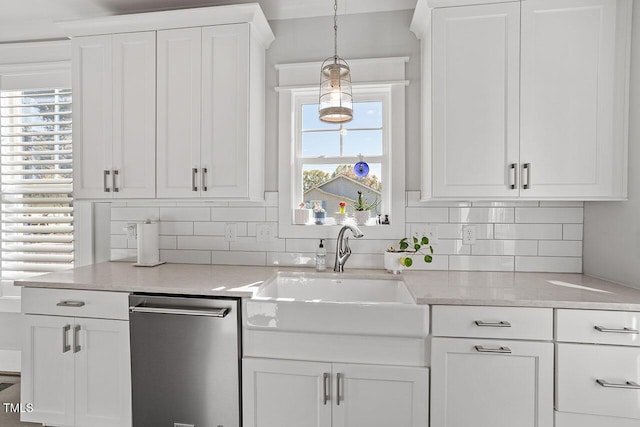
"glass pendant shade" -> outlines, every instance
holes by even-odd
[[[347,122],[353,119],[352,95],[352,91],[350,69],[347,63],[339,57],[332,57],[325,60],[322,65],[321,72],[321,79],[319,105],[319,118],[323,121],[333,123],[338,123]]]

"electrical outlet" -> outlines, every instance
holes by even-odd
[[[233,242],[237,241],[237,224],[235,223],[229,223],[225,224],[225,241],[228,242]]]
[[[436,245],[438,242],[438,229],[437,225],[433,224],[411,224],[410,228],[410,232],[411,236],[419,237],[426,236],[429,240],[430,245]]]
[[[256,238],[257,242],[273,242],[275,239],[275,228],[274,224],[270,223],[262,223],[256,225]]]
[[[129,239],[136,239],[137,237],[137,224],[135,223],[128,223],[126,227],[123,228],[124,231],[126,231],[127,237]]]
[[[462,229],[462,236],[463,244],[470,245],[472,245],[476,243],[476,227],[472,225],[465,225]]]

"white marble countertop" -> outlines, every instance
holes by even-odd
[[[401,276],[420,304],[512,306],[622,310],[640,311],[640,290],[578,274],[435,271],[405,271]],[[237,297],[251,297],[259,285],[279,271],[315,271],[307,268],[175,264],[167,264],[150,268],[137,268],[126,262],[107,262],[44,275],[15,283],[22,286],[131,292],[139,292]],[[383,270],[348,269],[343,275],[386,274]]]

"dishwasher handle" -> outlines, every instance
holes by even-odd
[[[207,309],[202,308],[198,309],[162,307],[141,306],[130,306],[128,310],[132,313],[145,313],[164,314],[211,317],[222,318],[226,317],[230,310],[228,307]]]

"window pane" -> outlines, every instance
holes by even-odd
[[[382,128],[382,102],[356,102],[353,104],[354,112],[352,121],[346,124],[346,127],[350,129],[375,128],[377,129]]]
[[[358,178],[353,171],[353,164],[340,165],[336,164],[326,165],[303,164],[303,201],[311,206],[311,201],[321,201],[322,205],[326,210],[328,216],[334,216],[339,210],[339,202],[343,201],[347,203],[346,211],[351,216],[354,210],[353,206],[358,196],[358,191],[362,191],[365,199],[371,204],[381,200],[382,196],[382,188],[381,163],[370,164],[370,174],[364,178]],[[375,215],[382,212],[382,208],[379,204],[371,211]]]
[[[382,134],[382,130],[364,131],[357,131],[352,130],[344,132],[343,141],[344,142],[343,151],[343,156],[356,156],[360,154],[365,155],[374,155],[379,156],[383,154]]]
[[[330,123],[322,122],[319,118],[318,108],[318,104],[307,104],[302,106],[302,130],[317,129],[339,129],[339,124]]]
[[[340,136],[339,131],[325,131],[323,132],[306,132],[302,133],[302,157],[308,157],[333,156],[340,156]]]

